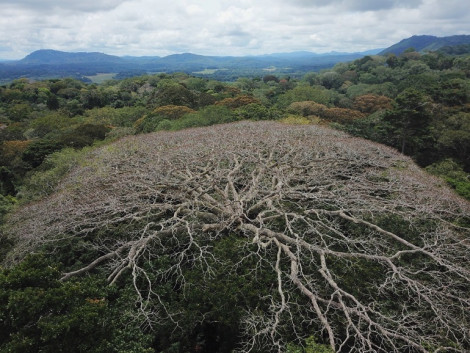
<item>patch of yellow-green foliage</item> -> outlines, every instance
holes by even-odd
[[[317,343],[314,336],[309,336],[305,341],[305,345],[303,346],[296,345],[291,343],[287,345],[287,353],[334,353],[334,352],[330,346],[322,344]]]
[[[282,123],[292,125],[307,125],[311,123],[311,121],[305,117],[300,116],[296,115],[290,115],[280,120]]]

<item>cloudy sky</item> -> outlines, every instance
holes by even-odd
[[[359,51],[386,47],[414,34],[429,34],[439,36],[459,34],[470,34],[470,13],[467,0],[168,0],[0,0],[0,59],[18,59],[35,50],[47,48],[66,51],[96,51],[117,55],[156,55],[161,56],[177,53],[189,52],[206,55],[244,55],[305,50],[320,53],[332,51]]]

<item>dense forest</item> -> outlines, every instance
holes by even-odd
[[[441,51],[422,54],[410,49],[400,55],[368,56],[299,78],[271,75],[239,78],[234,82],[221,82],[182,73],[147,75],[91,85],[71,78],[36,81],[19,79],[0,87],[0,216],[3,224],[0,243],[0,352],[9,352],[292,352],[464,352],[470,350],[470,318],[468,248],[470,181],[470,56]]]

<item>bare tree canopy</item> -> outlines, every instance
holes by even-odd
[[[23,208],[9,220],[10,236],[16,239],[16,246],[6,261],[13,262],[42,245],[60,252],[62,244],[78,243],[95,256],[71,267],[63,276],[63,280],[92,271],[103,271],[112,285],[127,277],[135,288],[140,313],[151,326],[170,319],[177,328],[181,316],[160,293],[162,283],[171,283],[181,291],[194,285],[184,269],[197,268],[203,278],[210,278],[224,261],[214,249],[217,243],[230,238],[237,253],[236,264],[226,276],[237,275],[239,268],[248,268],[253,278],[266,282],[266,273],[272,273],[269,295],[260,296],[258,307],[242,306],[244,334],[240,351],[249,351],[266,344],[270,351],[284,351],[288,340],[314,335],[337,352],[462,352],[470,350],[470,205],[416,167],[411,160],[386,147],[319,126],[289,126],[271,122],[243,123],[130,137],[93,151],[86,163],[73,171],[51,196]]]

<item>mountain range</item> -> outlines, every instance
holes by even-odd
[[[226,80],[235,79],[239,76],[268,73],[277,73],[292,74],[296,72],[315,71],[332,66],[339,62],[344,62],[354,60],[370,54],[376,54],[379,50],[357,53],[337,53],[319,54],[308,52],[278,53],[274,54],[253,56],[204,56],[191,53],[173,54],[165,57],[153,56],[136,57],[132,56],[121,57],[95,52],[79,52],[73,53],[47,49],[43,49],[31,53],[21,60],[5,62],[0,62],[0,82],[11,80],[21,77],[37,78],[65,77],[69,76],[81,79],[101,73],[116,73],[119,77],[134,76],[139,74],[161,72],[184,72],[192,74],[211,75],[217,74],[217,78]]]
[[[458,35],[443,37],[439,37],[428,35],[416,35],[409,38],[401,40],[401,41],[381,51],[378,55],[384,55],[390,53],[397,55],[401,54],[407,49],[412,48],[419,52],[423,52],[436,51],[442,48],[450,46],[456,46],[470,44],[470,35]]]
[[[165,57],[153,56],[136,57],[132,56],[125,56],[121,57],[97,52],[66,52],[49,49],[38,50],[17,61],[0,61],[0,83],[5,83],[21,77],[36,79],[72,77],[87,81],[98,74],[113,74],[117,79],[149,73],[166,72],[183,72],[195,75],[200,75],[226,81],[234,80],[241,76],[261,76],[268,73],[290,75],[301,75],[309,71],[316,71],[331,67],[340,62],[348,62],[369,55],[384,55],[390,53],[398,55],[410,47],[420,52],[435,50],[445,47],[470,44],[470,35],[460,35],[439,38],[434,36],[423,35],[410,37],[399,42],[386,49],[377,49],[356,53],[334,52],[323,54],[301,51],[286,53],[277,53],[253,56],[204,56],[191,53],[173,54]]]

